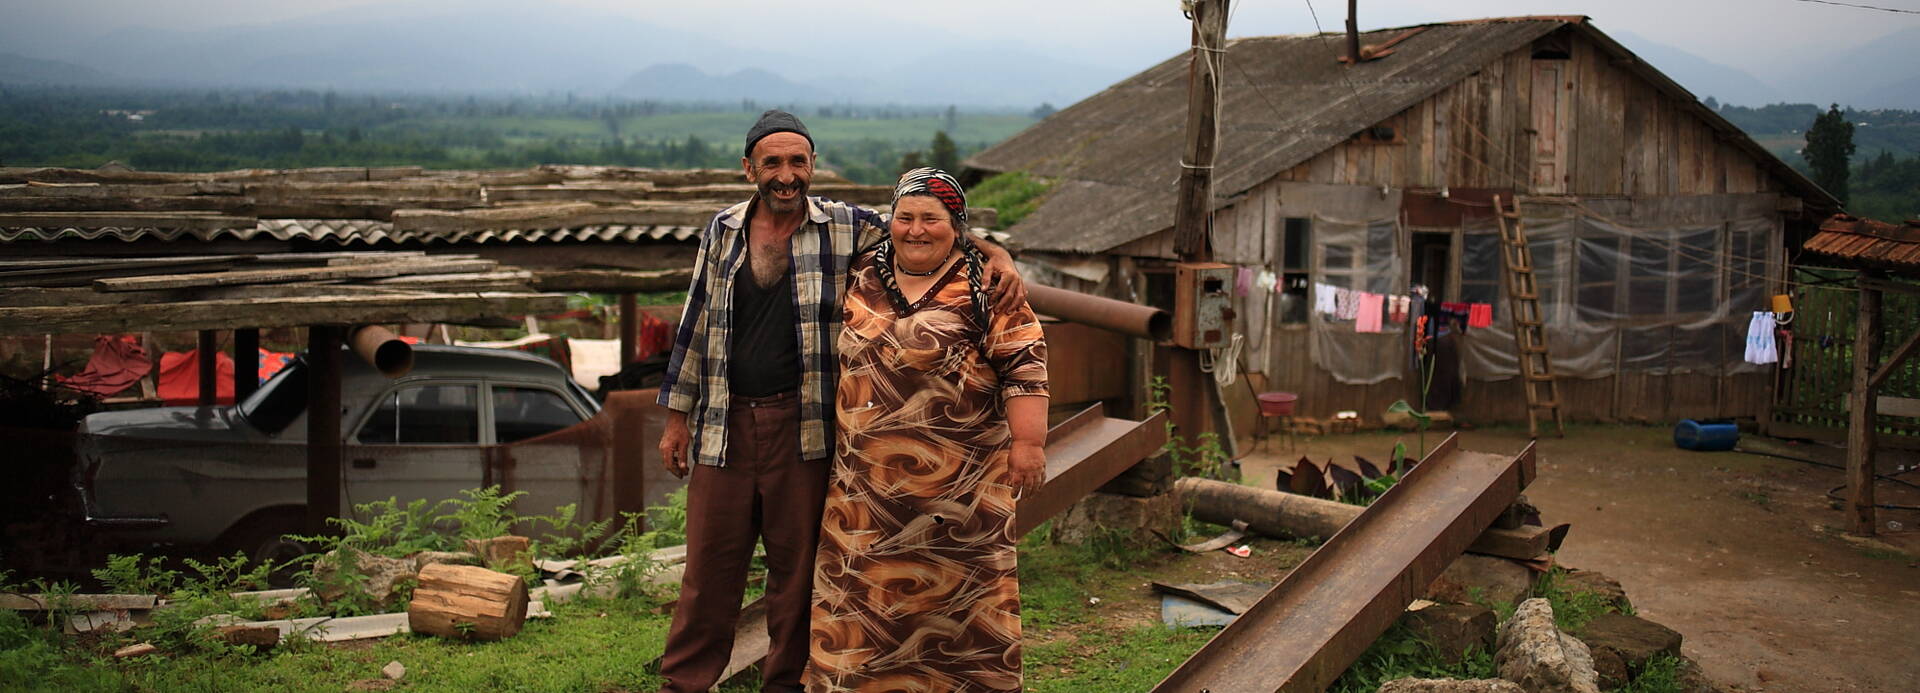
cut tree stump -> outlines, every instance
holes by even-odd
[[[408,609],[408,620],[411,631],[464,640],[500,640],[517,634],[525,620],[529,601],[527,588],[521,577],[473,566],[438,564],[424,567],[419,573],[417,586]]]
[[[487,539],[470,539],[465,542],[467,550],[480,558],[482,565],[495,570],[506,570],[532,567],[530,551],[530,538],[513,535],[504,535]]]

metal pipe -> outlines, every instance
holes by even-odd
[[[367,363],[389,378],[397,378],[410,372],[414,362],[411,346],[386,328],[374,325],[365,325],[353,329],[348,341],[353,351]]]
[[[1073,291],[1028,283],[1028,301],[1036,312],[1064,320],[1163,342],[1171,340],[1172,324],[1170,314],[1160,309],[1094,296]]]

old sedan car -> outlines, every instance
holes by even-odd
[[[390,379],[351,354],[342,355],[343,506],[385,499],[437,501],[457,497],[462,490],[491,485],[528,493],[514,507],[523,514],[545,514],[566,503],[579,503],[583,518],[604,517],[659,501],[672,485],[636,438],[657,429],[658,416],[641,415],[640,423],[595,419],[602,406],[550,359],[519,352],[467,347],[415,345],[413,368],[406,376]],[[74,481],[88,527],[115,529],[125,541],[214,546],[223,552],[244,551],[258,559],[285,560],[306,550],[282,536],[305,528],[307,366],[298,359],[241,403],[220,407],[168,407],[92,414],[83,421]]]

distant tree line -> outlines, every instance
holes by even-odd
[[[0,86],[0,165],[94,167],[116,160],[138,169],[196,171],[254,167],[365,166],[412,165],[441,169],[518,167],[552,163],[677,168],[738,166],[739,152],[733,141],[695,135],[626,132],[622,122],[656,116],[692,116],[663,119],[692,130],[703,124],[699,114],[724,113],[736,118],[777,105],[748,100],[723,103],[680,103],[645,100],[512,97],[344,94],[313,90],[183,91]],[[819,107],[810,113],[829,118],[873,121],[873,132],[887,134],[821,142],[823,164],[858,182],[893,183],[905,154],[916,146],[899,138],[900,127],[880,124],[895,119],[930,119],[944,128],[935,141],[945,140],[942,160],[954,162],[991,144],[981,140],[962,145],[946,136],[961,116],[956,106],[840,105]],[[798,105],[784,104],[790,111],[808,112]]]

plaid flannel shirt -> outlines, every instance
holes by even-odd
[[[727,353],[731,341],[733,285],[741,263],[747,260],[745,224],[754,199],[719,212],[703,232],[688,296],[658,399],[661,405],[688,415],[692,437],[689,458],[700,465],[725,466],[727,412],[730,405]],[[803,460],[827,459],[831,456],[833,397],[838,372],[837,341],[842,325],[842,306],[848,267],[857,253],[884,238],[888,230],[884,217],[871,210],[840,202],[809,196],[808,219],[790,238],[791,267],[801,362],[800,448]]]

